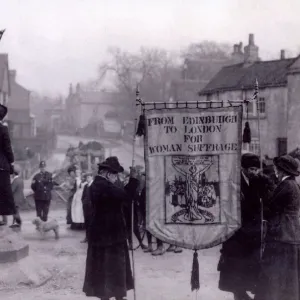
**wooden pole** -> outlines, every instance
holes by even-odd
[[[135,161],[136,145],[136,134],[138,122],[138,114],[136,109],[135,113],[134,128],[133,136],[133,140],[132,159],[132,169],[135,165]],[[134,252],[134,248],[132,244],[131,254],[132,258],[133,279],[134,285],[134,290],[133,288],[134,294],[134,300],[136,300],[136,284],[135,269]],[[132,199],[131,212],[131,242],[133,245],[134,229],[134,199]],[[136,100],[135,98],[136,103],[139,101],[141,101],[139,95],[140,95],[139,92],[138,86],[137,84],[136,91]]]
[[[260,124],[260,107],[258,82],[256,78],[255,89],[256,87],[256,98],[257,114],[257,118],[258,134],[259,148],[260,166],[261,172],[263,169],[263,163],[262,158],[261,143]],[[263,248],[264,232],[264,215],[263,213],[264,207],[262,198],[260,198],[261,214],[261,241],[260,258],[262,261],[264,246]]]

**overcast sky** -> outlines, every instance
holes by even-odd
[[[295,55],[300,48],[300,0],[134,0],[0,0],[0,29],[7,28],[6,32],[0,43],[0,53],[9,53],[10,68],[17,69],[17,80],[27,88],[41,92],[61,93],[67,94],[69,82],[85,81],[96,76],[97,65],[104,59],[106,51],[109,46],[119,46],[124,49],[133,50],[137,49],[141,46],[156,46],[176,50],[186,46],[190,43],[208,39],[223,42],[236,43],[240,41],[246,44],[249,33],[255,33],[255,42],[260,48],[260,56],[264,59],[279,57],[280,49],[290,49]]]

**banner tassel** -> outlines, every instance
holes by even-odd
[[[191,275],[191,289],[192,291],[197,290],[199,290],[200,286],[199,273],[199,267],[198,254],[196,249],[193,256],[192,270]]]
[[[143,113],[140,116],[138,125],[136,135],[140,137],[143,136],[145,136],[145,117]]]
[[[251,141],[251,131],[250,126],[248,121],[244,123],[246,124],[245,125],[243,133],[243,143],[249,143],[250,145]]]

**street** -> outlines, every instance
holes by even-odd
[[[39,236],[31,222],[35,215],[34,212],[27,212],[22,214],[24,222],[22,230],[22,235],[29,244],[30,250],[30,256],[41,261],[44,267],[51,271],[54,277],[43,286],[34,289],[27,288],[23,286],[18,287],[12,286],[4,289],[0,287],[0,295],[1,299],[10,300],[23,300],[26,292],[26,300],[60,300],[69,299],[82,300],[87,299],[82,292],[82,287],[84,278],[85,262],[87,245],[79,243],[84,237],[84,232],[78,232],[67,229],[65,222],[65,210],[50,211],[50,218],[54,218],[58,220],[61,228],[61,237],[57,242],[52,233],[47,233],[47,240],[41,240]],[[190,291],[190,276],[193,256],[193,252],[189,250],[184,250],[182,254],[166,253],[162,256],[156,257],[143,253],[140,248],[134,252],[136,274],[137,300],[183,300],[196,299],[196,294]],[[217,287],[218,281],[217,265],[219,257],[219,246],[208,250],[199,251],[200,281],[200,288],[197,299],[215,300],[219,299],[232,300],[232,295],[219,291]],[[133,300],[133,291],[128,292],[128,300]]]
[[[35,212],[25,212],[21,215],[24,221],[21,234],[30,245],[30,256],[40,260],[45,268],[53,274],[53,278],[42,287],[33,289],[11,286],[0,290],[0,295],[7,300],[22,300],[25,292],[27,300],[57,300],[70,299],[81,300],[86,299],[82,292],[84,276],[86,252],[87,246],[80,243],[84,236],[84,232],[70,231],[65,224],[65,209],[58,209],[50,212],[50,218],[56,218],[60,224],[61,239],[56,241],[50,232],[46,240],[41,240],[39,236],[31,222],[35,216]],[[134,252],[136,276],[136,282],[137,300],[150,300],[154,299],[165,300],[181,300],[196,299],[196,292],[190,292],[190,277],[193,255],[193,251],[185,250],[180,254],[166,253],[162,256],[156,257],[143,253],[140,248]],[[197,296],[198,300],[204,298],[208,300],[223,299],[232,299],[231,295],[219,291],[217,287],[218,281],[217,265],[219,257],[219,247],[211,249],[199,251],[200,279],[201,286]],[[58,136],[58,149],[47,161],[48,169],[53,172],[64,163],[66,150],[70,144],[77,146],[80,140],[84,142],[89,140],[77,137]],[[99,140],[111,149],[111,155],[116,155],[127,170],[131,164],[132,158],[132,146],[121,141],[115,142],[104,140]],[[143,149],[137,146],[136,164],[143,165]],[[129,291],[128,300],[133,300],[133,292]]]

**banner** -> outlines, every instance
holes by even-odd
[[[145,111],[146,134],[145,141],[147,212],[147,229],[156,237],[166,242],[185,248],[197,250],[215,246],[225,241],[241,226],[240,209],[240,173],[242,125],[242,106],[232,107],[204,109],[194,108],[153,109]]]

